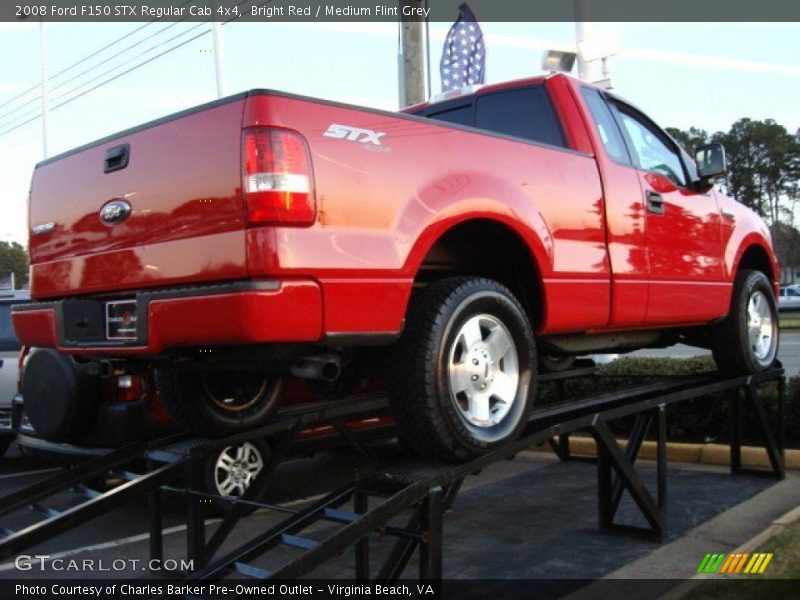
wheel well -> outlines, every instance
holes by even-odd
[[[472,220],[460,224],[447,231],[431,248],[422,263],[415,280],[415,285],[424,285],[431,281],[453,276],[476,276],[490,278],[508,287],[524,307],[534,328],[541,322],[543,315],[542,299],[539,274],[529,248],[516,232],[504,225],[490,220]]]
[[[772,266],[766,251],[760,246],[756,245],[752,245],[746,249],[741,258],[738,266],[738,270],[755,270],[760,271],[765,274],[771,283],[775,278],[775,274],[773,271]]]

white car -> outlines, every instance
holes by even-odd
[[[14,397],[17,393],[17,388],[19,376],[19,367],[18,360],[20,348],[20,344],[14,332],[11,317],[10,306],[16,303],[29,301],[30,297],[29,292],[0,290],[0,364],[0,407],[0,457],[4,454],[15,437],[12,422],[12,405]]]
[[[780,311],[800,310],[800,289],[796,286],[787,286],[780,289],[778,300],[778,307]]]

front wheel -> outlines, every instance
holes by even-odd
[[[432,283],[418,294],[413,295],[409,306],[406,329],[392,356],[389,400],[402,436],[415,450],[433,459],[460,462],[493,450],[513,440],[523,429],[533,405],[536,354],[531,326],[523,309],[510,291],[497,282],[482,278],[451,278]]]
[[[732,374],[743,374],[761,372],[771,368],[777,356],[779,340],[779,318],[773,290],[767,277],[761,271],[743,270],[737,276],[734,287],[730,313],[727,318],[716,326],[712,333],[712,351],[716,364],[721,371]]]

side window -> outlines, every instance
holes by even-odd
[[[788,291],[787,292],[788,296],[792,297],[796,297],[800,296],[800,293],[794,289],[790,288],[786,290]]]
[[[629,138],[640,167],[645,170],[661,174],[673,181],[676,185],[685,186],[687,182],[683,167],[677,150],[665,135],[651,123],[623,106],[618,105],[620,120]]]
[[[472,126],[473,124],[472,103],[458,107],[452,108],[442,111],[430,113],[426,115],[429,118],[433,119],[461,125]]]
[[[581,91],[592,115],[596,128],[608,154],[616,162],[626,165],[631,165],[630,158],[624,144],[624,141],[609,107],[598,91],[594,89],[583,87]]]
[[[533,86],[528,88],[512,90],[485,95],[477,98],[475,127],[494,132],[561,147],[567,147],[557,116],[547,93],[543,86]]]

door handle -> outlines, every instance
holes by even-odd
[[[647,208],[648,212],[659,215],[665,214],[664,199],[662,195],[647,189],[645,193]]]
[[[130,150],[130,144],[123,144],[107,150],[104,159],[104,173],[108,173],[126,168],[129,162]]]

